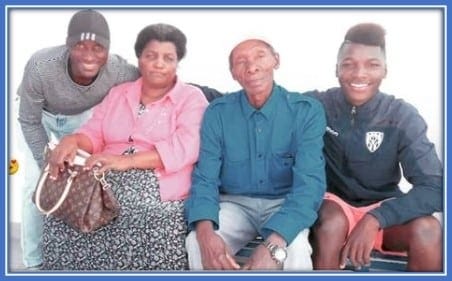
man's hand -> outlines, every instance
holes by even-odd
[[[379,230],[380,225],[377,219],[373,215],[366,214],[356,225],[350,234],[342,250],[340,260],[340,267],[345,268],[347,257],[357,269],[370,264],[370,256],[372,249],[374,245],[375,238]]]
[[[242,268],[244,270],[281,270],[283,267],[283,265],[278,265],[275,260],[273,260],[268,249],[263,245],[261,244],[254,249],[253,253],[250,257],[246,263]]]
[[[203,269],[208,270],[234,270],[241,269],[239,265],[234,259],[231,254],[231,251],[220,236],[214,232],[213,227],[211,221],[201,221],[197,223],[196,231],[198,243],[200,248]]]
[[[242,268],[244,270],[279,270],[283,269],[283,264],[278,264],[271,256],[269,249],[262,244],[261,244],[255,248],[252,254],[246,263]],[[273,233],[266,239],[270,242],[281,247],[286,247],[286,242],[278,233]]]
[[[76,137],[72,136],[65,136],[60,142],[52,151],[48,160],[49,166],[49,175],[51,179],[57,179],[59,172],[64,171],[65,167],[65,163],[68,163],[71,167],[78,148],[77,141]]]

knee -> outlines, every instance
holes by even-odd
[[[312,270],[313,268],[311,256],[313,251],[311,245],[308,240],[309,231],[306,229],[299,233],[296,237],[290,244],[287,249],[288,253],[288,257],[284,265],[284,270]]]
[[[199,252],[199,248],[197,239],[196,235],[196,231],[191,231],[187,236],[185,242],[185,244],[186,250],[189,256],[195,255]]]
[[[436,244],[438,245],[442,243],[442,230],[441,225],[437,219],[431,216],[427,216],[416,219],[411,222],[411,232],[412,242],[418,245],[424,245],[430,247]]]
[[[309,236],[309,231],[308,229],[304,229],[299,233],[289,245],[287,248],[288,248],[288,252],[301,253],[306,253],[310,256],[312,253],[312,248],[308,238]]]
[[[334,235],[340,233],[347,233],[348,229],[348,221],[345,215],[342,210],[337,204],[333,203],[325,202],[322,206],[319,212],[319,216],[317,220],[312,229],[314,236],[319,235]]]
[[[187,236],[185,241],[185,245],[187,253],[189,265],[190,270],[200,270],[204,269],[202,264],[198,241],[196,235],[196,231],[191,231]]]

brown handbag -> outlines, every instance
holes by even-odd
[[[106,181],[103,173],[98,173],[96,168],[89,170],[83,170],[84,162],[89,155],[87,152],[79,150],[73,166],[66,165],[64,171],[60,172],[56,180],[51,180],[49,176],[49,164],[43,170],[33,196],[33,201],[39,210],[46,215],[51,215],[61,219],[67,224],[77,230],[85,233],[92,232],[107,224],[119,215],[120,206],[110,186]]]

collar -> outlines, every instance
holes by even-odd
[[[131,108],[135,108],[140,102],[142,85],[143,85],[143,78],[141,77],[135,81],[130,83],[132,84],[127,89],[127,93],[126,98]],[[183,84],[177,76],[175,85],[171,88],[169,92],[163,96],[160,100],[153,102],[153,104],[163,103],[167,101],[171,102],[173,104],[177,104],[183,97],[181,89],[183,88]]]
[[[262,108],[258,109],[252,106],[249,102],[245,91],[243,89],[240,93],[240,103],[244,114],[245,114],[246,118],[250,119],[255,113],[260,113],[268,120],[270,120],[276,110],[277,105],[277,101],[281,94],[279,88],[276,84],[274,84],[272,90],[269,97],[265,103]]]
[[[362,113],[367,113],[372,112],[377,108],[381,101],[381,99],[383,95],[379,90],[370,100],[363,104],[359,106],[355,106],[357,114]],[[341,104],[344,105],[347,112],[350,112],[353,106],[353,105],[348,102],[345,97],[345,93],[343,92],[341,88],[339,88],[339,99]]]

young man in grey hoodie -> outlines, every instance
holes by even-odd
[[[26,65],[22,81],[18,89],[19,103],[19,122],[27,145],[33,157],[26,161],[26,177],[22,192],[23,201],[22,214],[21,239],[24,265],[30,269],[38,269],[42,261],[41,245],[42,227],[42,216],[34,205],[31,198],[39,176],[39,169],[43,168],[44,162],[43,150],[53,135],[57,139],[71,133],[90,117],[90,109],[101,101],[107,94],[110,88],[121,83],[134,80],[140,76],[137,68],[118,55],[109,54],[110,38],[109,26],[103,15],[96,11],[88,9],[79,11],[73,15],[69,23],[66,41],[65,45],[42,49],[33,54]]]

